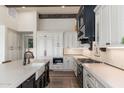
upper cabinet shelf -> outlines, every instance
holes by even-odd
[[[111,48],[117,49],[118,48],[124,48],[124,45],[121,43],[124,36],[124,11],[123,13],[124,9],[124,6],[112,6],[114,5],[108,6],[110,5],[106,6],[106,5],[104,6],[98,6],[94,9],[95,13],[95,33],[96,31],[95,40],[96,42],[99,47],[105,47],[110,49]]]

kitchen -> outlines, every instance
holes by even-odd
[[[1,48],[0,57],[0,75],[1,73],[0,82],[0,88],[124,88],[123,80],[124,76],[123,72],[124,68],[123,57],[124,52],[123,51],[124,47],[123,46],[124,41],[123,40],[124,36],[123,35],[124,31],[123,20],[123,16],[124,6],[118,5],[119,6],[109,5],[1,5],[0,8],[1,13],[0,18],[0,50]]]

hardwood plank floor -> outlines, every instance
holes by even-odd
[[[77,82],[76,78],[73,71],[50,71],[50,82],[48,86],[46,87],[49,88],[79,88],[79,86]]]

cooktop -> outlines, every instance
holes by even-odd
[[[77,60],[82,63],[102,63],[99,61],[95,61],[97,60],[90,59],[78,58]]]

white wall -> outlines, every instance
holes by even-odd
[[[82,53],[82,48],[64,48],[64,51],[63,51],[66,56],[66,54],[70,54],[81,55]]]
[[[32,31],[36,30],[37,26],[36,28],[37,22],[37,13],[35,11],[27,12],[29,11],[25,12],[18,12],[18,24],[17,22],[18,26],[17,30],[23,32],[34,32]]]
[[[67,19],[39,19],[38,30],[41,31],[74,31],[75,30],[76,20],[74,19],[69,19],[65,18]]]
[[[17,30],[17,15],[14,17],[9,15],[8,10],[9,9],[4,6],[0,6],[0,25],[4,25],[10,28],[15,30],[16,28]]]

